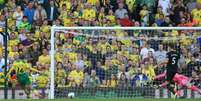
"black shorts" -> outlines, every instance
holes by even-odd
[[[167,75],[166,73],[167,77],[166,80],[170,82],[173,82],[173,79],[175,75],[177,72],[175,71],[167,71]]]

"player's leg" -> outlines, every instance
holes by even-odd
[[[175,82],[173,80],[174,77],[176,73],[177,72],[167,71],[167,76],[166,81],[167,85],[167,89],[174,94],[176,93],[175,86]]]
[[[28,74],[24,72],[25,73],[19,73],[17,76],[18,81],[21,86],[25,92],[27,96],[27,98],[28,98],[32,97],[30,96],[31,92],[31,82],[29,78],[29,75]]]
[[[188,88],[186,89],[190,89],[190,90],[198,92],[200,95],[201,93],[201,89],[200,89],[196,86],[191,84],[190,81],[184,85]]]
[[[166,77],[166,72],[163,73],[156,76],[155,77],[154,79],[156,80],[160,80]]]

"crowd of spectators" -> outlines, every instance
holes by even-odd
[[[118,87],[122,88],[131,87],[140,87],[144,86],[149,82],[153,81],[154,76],[164,71],[163,65],[157,65],[166,58],[166,54],[169,50],[168,45],[173,44],[182,55],[180,62],[180,72],[194,79],[193,82],[201,87],[201,53],[200,47],[201,45],[201,31],[187,30],[189,31],[181,31],[171,30],[167,31],[161,30],[147,31],[103,30],[70,30],[67,32],[55,32],[55,45],[56,49],[55,56],[55,83],[57,87],[111,87],[113,88]],[[162,26],[166,27],[173,26],[186,26],[188,27],[201,25],[201,0],[0,0],[0,27],[5,29],[6,25],[5,19],[7,19],[9,35],[8,49],[9,68],[22,61],[30,64],[30,66],[44,72],[43,75],[31,72],[32,80],[34,85],[41,87],[47,86],[48,82],[50,63],[50,27],[53,26],[115,26]],[[1,60],[0,73],[1,80],[0,81],[3,85],[3,67],[4,63],[3,54],[3,38],[1,35],[0,40],[0,56]],[[136,37],[138,40],[132,40],[131,37]],[[102,34],[103,37],[94,37]],[[78,35],[75,33],[80,33],[83,35]],[[115,36],[111,38],[107,36]],[[153,36],[153,40],[149,38]],[[10,80],[12,82],[12,76]],[[91,37],[85,35],[87,34]]]

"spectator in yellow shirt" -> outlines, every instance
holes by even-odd
[[[69,82],[70,84],[75,83],[76,85],[77,86],[81,86],[82,83],[84,78],[84,74],[81,68],[77,67],[76,69],[70,72],[68,76],[68,80],[71,82]]]
[[[201,4],[197,4],[197,8],[193,9],[191,13],[193,20],[194,23],[196,23],[196,25],[200,25],[201,23]]]
[[[108,82],[107,83],[108,87],[110,87],[115,88],[117,85],[117,76],[116,78],[115,74],[112,74],[110,79],[106,81]]]
[[[93,21],[95,20],[96,16],[96,12],[92,7],[90,4],[86,4],[85,6],[85,10],[84,8],[82,18],[86,20]]]
[[[113,9],[110,9],[107,16],[105,17],[110,21],[111,25],[114,25],[116,22],[116,18],[113,11],[111,10]]]
[[[44,64],[50,64],[50,57],[48,52],[47,49],[43,49],[43,54],[40,56],[39,57],[38,62]]]
[[[147,77],[148,75],[149,80],[154,80],[152,79],[156,76],[155,75],[154,67],[150,62],[146,61],[144,66],[144,63],[141,68],[142,68],[142,73],[144,73]]]

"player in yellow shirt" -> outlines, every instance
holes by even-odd
[[[15,73],[14,74],[16,77],[17,82],[19,83],[24,90],[27,95],[27,98],[30,98],[31,90],[31,81],[29,77],[29,72],[32,71],[41,73],[41,72],[33,68],[31,68],[30,64],[25,61],[15,61],[13,64],[13,66],[9,71],[7,76],[5,77],[9,77],[11,73]]]

